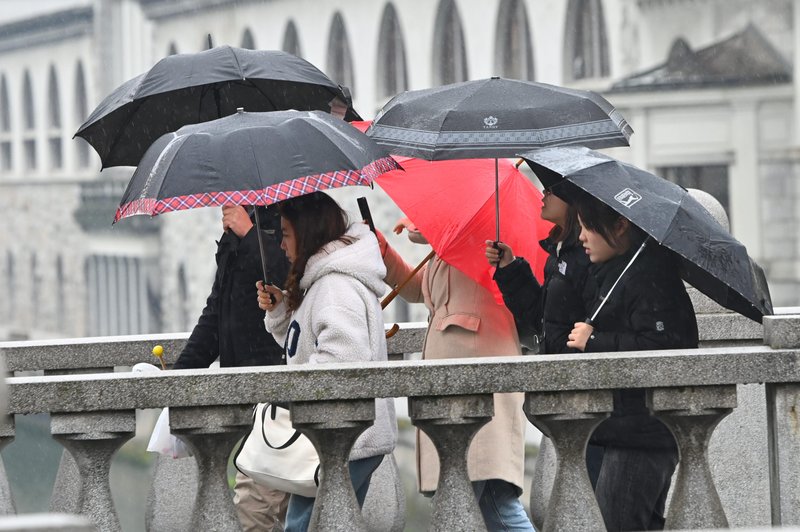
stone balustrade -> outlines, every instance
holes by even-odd
[[[668,512],[670,528],[711,528],[727,526],[726,515],[708,467],[708,441],[718,422],[737,406],[737,386],[765,382],[770,460],[770,490],[774,525],[799,525],[800,445],[796,416],[800,394],[800,316],[787,315],[765,318],[762,344],[762,326],[734,316],[718,317],[728,325],[705,328],[704,341],[719,346],[687,350],[425,361],[402,360],[385,363],[340,364],[305,367],[232,368],[145,373],[111,372],[110,368],[155,360],[148,354],[155,343],[164,344],[167,362],[172,362],[186,336],[164,335],[113,340],[92,339],[63,342],[12,342],[0,344],[11,372],[43,371],[44,375],[8,377],[8,409],[11,414],[50,413],[52,435],[70,451],[81,478],[59,511],[87,515],[100,530],[120,530],[107,482],[111,456],[133,433],[135,410],[170,406],[172,428],[195,450],[200,473],[192,528],[200,530],[240,530],[224,478],[228,455],[249,424],[252,403],[267,401],[289,402],[296,425],[309,435],[320,453],[323,472],[319,506],[311,523],[319,530],[366,530],[344,468],[349,447],[374,416],[374,397],[408,398],[411,421],[430,436],[441,454],[442,474],[432,511],[433,530],[479,530],[483,527],[465,471],[465,458],[470,438],[491,416],[493,392],[526,392],[525,413],[533,424],[551,437],[559,458],[543,530],[600,530],[604,527],[585,472],[583,452],[591,430],[611,411],[610,389],[647,388],[651,410],[675,432],[683,459]],[[408,326],[389,342],[392,353],[411,353],[420,349],[422,329]],[[13,416],[0,426],[0,445],[13,438]]]

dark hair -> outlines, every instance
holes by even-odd
[[[615,232],[616,226],[620,219],[626,219],[622,215],[601,201],[587,194],[583,194],[576,198],[576,209],[581,223],[585,228],[597,233],[610,245],[615,248],[619,248],[626,243],[616,236]],[[632,246],[641,242],[646,236],[642,230],[630,223],[629,230],[622,238],[626,238]]]
[[[308,260],[324,246],[332,241],[341,240],[350,244],[352,240],[344,237],[348,224],[347,214],[331,197],[321,192],[314,193],[294,198],[281,202],[278,206],[281,216],[290,223],[295,233],[296,247],[294,260],[290,268],[286,283],[287,305],[290,311],[296,310],[302,302],[304,295],[299,286],[300,279],[303,277]]]
[[[569,202],[568,205],[564,226],[554,225],[549,234],[550,239],[556,242],[565,241],[573,237],[576,239],[579,232],[578,213],[575,205]]]

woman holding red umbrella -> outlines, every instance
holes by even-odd
[[[391,286],[403,285],[398,294],[409,302],[423,302],[430,312],[429,324],[424,344],[423,359],[442,359],[456,356],[465,357],[522,355],[513,318],[505,308],[497,303],[490,291],[436,255],[412,277],[413,269],[386,242],[382,235],[378,234],[387,271],[385,282]],[[468,456],[468,471],[487,530],[534,531],[533,527],[519,499],[522,490],[524,467],[524,436],[527,423],[522,410],[523,394],[519,393],[494,394],[494,417],[478,431],[471,443]],[[439,465],[438,454],[431,441],[422,431],[418,431],[417,446],[418,488],[423,494],[430,494],[436,491],[439,479]],[[407,229],[410,241],[421,244],[429,243],[410,220],[404,218],[394,227],[397,234]]]

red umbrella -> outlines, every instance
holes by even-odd
[[[422,233],[440,258],[456,268],[492,292],[497,302],[502,305],[502,297],[492,278],[495,269],[488,264],[484,253],[486,240],[494,240],[496,227],[495,210],[495,159],[460,159],[433,161],[397,156],[393,156],[405,170],[385,173],[375,180]],[[525,176],[509,160],[501,159],[499,165],[500,206],[504,220],[503,240],[514,249],[515,255],[525,257],[530,263],[538,280],[543,281],[543,270],[547,255],[538,242],[549,234],[552,224],[541,219],[542,195]],[[363,131],[371,122],[350,122],[353,126]]]

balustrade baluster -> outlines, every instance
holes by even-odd
[[[67,449],[74,460],[79,475],[78,484],[74,492],[75,501],[59,501],[65,504],[73,503],[75,508],[54,508],[51,504],[51,511],[61,511],[67,513],[75,511],[90,518],[99,530],[112,532],[121,530],[119,519],[111,495],[109,479],[111,460],[118,449],[135,434],[135,410],[117,411],[76,413],[52,413],[51,418],[51,435]]]
[[[470,443],[481,427],[490,421],[494,413],[493,395],[477,395],[426,397],[410,397],[408,411],[413,424],[421,429],[432,441],[438,453],[440,466],[437,490],[432,502],[431,530],[448,532],[453,530],[472,531],[485,531],[486,527],[468,475],[467,458]]]
[[[198,483],[194,510],[192,514],[191,529],[196,531],[211,530],[217,532],[242,531],[233,503],[227,477],[228,459],[237,441],[246,434],[252,420],[252,406],[244,405],[198,407],[170,407],[170,424],[171,432],[178,436],[190,446],[198,466]]]
[[[353,488],[348,466],[350,452],[360,434],[372,424],[375,418],[375,400],[371,399],[312,402],[296,402],[291,404],[291,417],[293,426],[302,432],[310,439],[317,451],[320,459],[320,482],[309,527],[310,531],[343,532],[365,531],[366,527]]]
[[[680,463],[672,494],[672,498],[666,517],[666,529],[727,528],[728,522],[711,474],[708,458],[708,444],[714,430],[721,420],[736,407],[736,385],[710,386],[652,389],[648,393],[648,402],[653,413],[669,427],[674,434],[680,453]]]
[[[552,440],[557,459],[556,472],[542,531],[594,531],[606,529],[587,473],[585,456],[587,443],[592,432],[613,410],[612,392],[607,390],[593,391],[561,392],[527,392],[523,409],[529,420]]]

